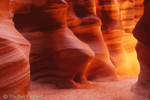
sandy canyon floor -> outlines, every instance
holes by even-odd
[[[131,86],[136,82],[138,77],[136,76],[119,76],[119,81],[111,82],[92,82],[92,85],[85,85],[81,88],[79,89],[56,89],[56,87],[54,85],[50,84],[40,84],[32,82],[30,82],[31,91],[28,94],[28,95],[30,99],[28,100],[149,100],[144,97],[137,95],[131,92],[130,91]]]

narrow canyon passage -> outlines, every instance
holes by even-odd
[[[79,100],[149,100],[150,98],[150,42],[150,6],[149,8],[150,1],[146,0],[70,0],[0,0],[0,76],[0,100]]]

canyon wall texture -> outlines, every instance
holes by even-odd
[[[111,57],[111,59],[115,66],[118,67],[122,66],[126,61],[125,49],[124,48],[122,43],[122,39],[124,35],[124,30],[122,26],[122,23],[120,14],[119,5],[118,5],[116,0],[97,0],[96,4],[97,6],[97,11],[96,9],[97,16],[101,19],[102,23],[102,27],[101,29],[103,34],[104,40],[107,46],[109,53]]]
[[[115,66],[116,68],[116,74],[119,75],[137,75],[139,72],[139,65],[137,60],[136,59],[135,45],[137,41],[136,40],[133,36],[132,34],[132,30],[133,30],[135,24],[134,17],[133,5],[134,5],[133,1],[125,0],[96,0],[96,12],[98,17],[100,18],[102,22],[102,26],[101,30],[103,34],[103,37],[108,49],[110,56],[111,60]],[[136,64],[136,68],[135,66]]]
[[[133,30],[137,21],[137,17],[140,17],[140,15],[136,14],[140,12],[140,13],[143,11],[137,11],[138,8],[139,10],[139,1],[143,1],[141,0],[136,1],[136,4],[134,0],[118,0],[119,6],[120,6],[121,18],[123,26],[123,28],[125,31],[125,33],[123,39],[123,45],[125,49],[127,57],[127,61],[125,66],[118,70],[126,69],[126,71],[127,73],[124,74],[128,74],[137,75],[139,73],[140,69],[140,68],[137,58],[136,60],[137,56],[135,49],[135,46],[137,42],[137,41],[134,37],[132,33]],[[121,72],[122,74],[122,71]]]
[[[20,31],[19,32],[32,44],[30,56],[31,76],[31,80],[41,83],[53,83],[59,88],[74,88],[78,86],[75,82],[83,83],[87,83],[88,82],[85,77],[85,72],[86,68],[91,60],[93,59],[95,55],[94,53],[88,45],[79,40],[67,26],[66,20],[67,10],[67,3],[63,0],[47,0],[42,4],[37,6],[35,3],[29,3],[27,8],[28,8],[26,12],[22,14],[16,14],[14,20],[16,28]]]
[[[142,0],[66,0],[4,0],[0,0],[0,55],[0,97],[7,93],[20,94],[25,94],[27,91],[29,82],[31,76],[31,80],[40,83],[51,83],[55,84],[57,88],[78,88],[82,84],[89,84],[89,81],[113,81],[117,80],[116,74],[119,75],[137,75],[141,69],[138,81],[131,89],[134,92],[141,94],[136,90],[137,88],[145,92],[146,96],[149,96],[150,87],[149,62],[150,56],[148,52],[150,52],[150,37],[149,33],[150,31],[149,27],[150,23],[150,8],[148,5],[150,1],[146,0],[144,4],[145,7],[143,17],[142,14],[143,9]],[[136,57],[136,51],[137,53],[141,68],[140,70]],[[136,44],[136,50],[135,52],[135,46]]]
[[[135,5],[134,5],[133,9],[134,7],[134,14],[135,22],[137,23],[143,14],[144,9],[143,0],[134,0]]]
[[[29,61],[30,43],[15,29],[13,19],[13,12],[8,11],[11,9],[11,11],[15,11],[14,7],[13,9],[13,4],[11,4],[9,0],[0,0],[0,100],[2,100],[3,95],[8,95],[12,94],[16,95],[18,94],[22,95],[26,95],[30,79],[30,70]]]
[[[140,63],[140,72],[137,83],[134,84],[131,89],[132,92],[139,94],[146,97],[150,98],[150,61],[149,63],[150,59],[150,53],[149,55],[150,49],[150,27],[149,29],[150,25],[150,18],[149,20],[150,16],[150,2],[149,0],[145,0],[144,5],[144,11],[143,15],[136,25],[133,31],[133,33],[135,37],[138,41],[137,46],[136,44],[136,48],[138,59]]]
[[[109,57],[109,54],[107,48],[103,39],[102,33],[100,29],[101,29],[101,23],[100,19],[96,16],[95,11],[96,6],[95,4],[95,0],[73,0],[75,1],[70,0],[66,0],[68,4],[69,8],[68,7],[67,24],[68,26],[72,31],[78,39],[87,44],[88,44],[95,54],[95,56],[88,66],[85,73],[88,80],[95,81],[101,81],[107,78],[107,80],[116,80],[115,71],[115,67],[112,63]]]
[[[137,42],[137,40],[133,37],[132,33],[133,29],[134,28],[136,23],[135,24],[134,13],[134,8],[133,10],[134,4],[134,0],[119,0],[120,2],[119,1],[121,16],[122,23],[123,25],[123,29],[125,30],[125,34],[123,38],[123,44],[125,49],[127,53],[130,53],[135,51],[135,46]]]

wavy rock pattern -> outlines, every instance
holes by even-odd
[[[134,37],[132,33],[132,32],[134,28],[136,23],[135,22],[134,13],[134,9],[133,9],[135,2],[134,4],[134,0],[118,0],[118,2],[120,6],[121,18],[124,30],[125,30],[125,34],[123,38],[123,45],[125,49],[127,56],[127,61],[126,66],[121,68],[120,70],[125,70],[123,69],[127,70],[127,73],[125,74],[134,75],[138,75],[140,70],[140,68],[137,58],[136,60],[137,56],[137,55],[135,51],[135,46],[137,42],[137,41]]]
[[[86,71],[86,76],[88,80],[97,81],[101,81],[105,78],[109,79],[110,80],[116,80],[115,72],[115,68],[111,62],[110,60],[108,51],[104,41],[103,38],[101,31],[100,32],[101,26],[101,22],[99,18],[95,15],[96,6],[95,4],[95,0],[66,0],[69,6],[68,11],[67,19],[67,23],[68,27],[72,30],[76,37],[80,39],[83,42],[89,45],[94,52],[95,53],[95,57],[94,58],[90,63]],[[105,80],[106,82],[106,79]]]
[[[135,5],[134,6],[134,14],[135,22],[137,23],[143,14],[144,7],[143,2],[143,0],[134,0]]]
[[[135,60],[136,58],[135,46],[137,42],[137,40],[133,37],[132,32],[133,29],[135,24],[134,18],[133,5],[133,1],[131,0],[96,0],[96,4],[97,8],[96,11],[97,15],[102,21],[102,31],[104,39],[110,54],[112,62],[116,67],[116,74],[121,75],[136,75],[139,73],[139,64],[137,60]],[[135,67],[136,64],[138,67]],[[134,63],[134,64],[131,63],[135,62]]]
[[[86,81],[84,73],[87,66],[94,56],[95,55],[88,45],[82,42],[77,38],[76,38],[72,32],[67,26],[66,22],[67,6],[66,2],[63,0],[47,0],[47,1],[39,6],[33,5],[29,2],[27,12],[29,13],[20,14],[16,14],[14,20],[16,27],[22,34],[27,40],[29,40],[32,46],[31,49],[30,57],[31,73],[31,80],[42,83],[53,83],[59,88],[68,88],[77,87],[77,85],[73,80],[75,77],[77,82],[83,83],[88,82]]]
[[[140,72],[139,77],[137,83],[134,84],[131,89],[132,92],[139,94],[143,96],[145,96],[149,98],[150,98],[150,72],[149,74],[150,70],[150,61],[149,63],[150,59],[150,30],[150,18],[149,20],[150,16],[150,2],[149,0],[145,0],[144,5],[144,13],[143,15],[136,25],[135,29],[134,27],[133,33],[135,37],[139,42],[137,44],[136,49],[138,57],[138,59],[140,63]]]
[[[5,94],[17,94],[24,95],[27,91],[30,78],[30,71],[31,69],[31,80],[41,83],[54,83],[59,88],[75,88],[81,85],[78,83],[88,83],[87,79],[91,81],[99,81],[116,80],[115,67],[117,74],[124,74],[130,73],[126,66],[130,66],[131,60],[127,57],[131,53],[135,54],[134,49],[136,41],[132,36],[132,31],[135,24],[142,14],[142,0],[135,0],[135,6],[133,0],[65,0],[67,1],[61,0],[0,0],[0,46],[1,44],[0,53],[0,60],[1,58],[0,67],[0,99]],[[150,1],[145,0],[145,9],[144,14],[136,26],[133,32],[135,37],[139,42],[137,44],[136,49],[141,68],[141,70],[138,81],[132,88],[131,91],[135,92],[141,95],[150,96],[150,75],[149,62],[150,56],[148,52],[150,52],[150,28],[149,30],[150,24],[150,6],[149,8]],[[30,42],[32,46],[29,60]],[[138,91],[142,90],[144,94]],[[30,70],[29,62],[30,62],[31,68]],[[14,23],[12,20],[14,16]],[[136,69],[132,67],[134,71]],[[137,13],[136,11],[140,9]]]
[[[29,82],[30,80],[30,72],[29,61],[30,43],[15,29],[14,24],[12,20],[13,16],[13,14],[9,12],[9,9],[14,9],[11,4],[9,0],[1,0],[0,3],[0,61],[0,100],[3,100],[3,95],[8,95],[12,94],[17,95],[15,94],[25,95],[27,91]]]
[[[119,5],[118,5],[116,0],[97,0],[96,4],[97,6],[97,16],[101,19],[102,23],[102,30],[101,28],[103,35],[104,39],[110,54],[112,62],[113,62],[117,69],[118,68],[123,66],[127,66],[125,64],[127,61],[126,51],[125,50],[122,43],[123,37],[125,33],[125,31],[124,31],[121,19]]]
[[[134,2],[133,0],[118,0],[120,1],[119,5],[120,3],[121,18],[124,30],[125,30],[125,36],[123,38],[123,44],[125,49],[127,53],[134,52],[135,50],[135,46],[137,42],[137,40],[133,37],[132,32],[135,26],[134,13],[134,8],[133,10]]]

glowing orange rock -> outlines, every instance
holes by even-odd
[[[124,29],[126,33],[132,33],[132,31],[134,27],[135,23],[134,18],[134,11],[133,7],[134,5],[134,1],[132,0],[117,0],[121,2],[119,3],[121,12],[120,15],[121,13],[121,18],[123,26]]]
[[[111,56],[112,61],[116,67],[119,67],[124,65],[125,62],[126,64],[127,59],[125,53],[126,53],[122,43],[122,40],[125,32],[124,31],[122,23],[120,14],[119,5],[118,5],[116,0],[108,0],[110,1],[102,0],[97,0],[97,4],[96,2],[97,8],[97,16],[101,19],[102,23],[102,30],[101,28],[103,35],[104,39],[108,49]]]
[[[125,36],[123,38],[123,44],[125,49],[127,53],[134,52],[135,50],[135,46],[137,42],[137,40],[133,37],[132,32],[134,27],[135,27],[134,12],[133,5],[134,7],[134,1],[132,0],[118,0],[119,2],[121,14],[120,12],[121,16],[121,18],[124,30],[125,30]]]
[[[136,48],[138,59],[140,63],[140,72],[137,83],[134,84],[131,89],[132,92],[139,94],[143,96],[147,96],[146,97],[150,98],[150,52],[149,54],[150,50],[150,27],[149,29],[150,25],[150,2],[149,0],[145,0],[144,5],[144,13],[143,15],[136,25],[135,29],[133,30],[133,34],[138,41],[139,41],[136,46]]]
[[[134,6],[134,1],[132,0],[118,0],[119,6],[120,6],[121,18],[124,30],[125,30],[125,34],[123,38],[123,45],[125,49],[127,57],[127,61],[126,66],[122,68],[122,70],[126,70],[128,72],[125,74],[132,75],[138,75],[140,70],[140,67],[138,62],[136,58],[137,58],[137,56],[135,50],[135,46],[137,42],[137,41],[134,37],[132,33],[133,29],[135,26],[134,10],[133,8]]]
[[[88,82],[86,81],[84,73],[86,68],[90,61],[94,56],[93,52],[88,45],[82,42],[77,38],[76,38],[72,32],[67,26],[66,22],[67,6],[66,2],[63,0],[46,0],[46,2],[44,3],[38,3],[42,5],[35,5],[35,3],[29,2],[25,10],[23,14],[16,14],[14,20],[16,28],[20,31],[25,38],[30,41],[31,45],[32,45],[31,50],[30,56],[31,74],[31,79],[34,81],[42,83],[53,83],[59,88],[70,88],[77,87],[77,84],[73,81],[74,77],[78,79],[77,81],[81,83]]]
[[[134,0],[135,5],[134,6],[134,14],[135,22],[137,23],[143,14],[144,7],[143,4],[143,0]]]
[[[14,24],[12,20],[14,15],[13,12],[10,12],[10,10],[13,11],[15,10],[13,7],[13,3],[9,0],[1,0],[0,3],[0,100],[3,100],[3,95],[5,95],[4,98],[8,99],[7,96],[11,95],[9,94],[18,95],[16,94],[24,95],[26,94],[29,83],[30,77],[29,57],[30,47],[30,43],[15,29]]]
[[[133,36],[132,33],[135,23],[134,18],[133,6],[133,2],[130,0],[107,0],[109,1],[103,0],[96,0],[97,10],[96,12],[98,17],[102,20],[102,31],[104,39],[110,54],[112,62],[116,67],[116,74],[121,75],[137,75],[139,72],[139,67],[135,67],[134,65],[135,65],[139,66],[138,62],[136,59],[135,45],[137,41],[136,40]],[[132,61],[132,65],[131,63]],[[133,59],[135,60],[132,60]]]
[[[102,80],[107,81],[105,78],[106,78],[109,80],[116,80],[115,72],[115,68],[111,62],[110,60],[108,51],[104,41],[103,38],[101,31],[100,32],[101,26],[101,22],[99,18],[95,15],[96,6],[95,5],[95,1],[93,0],[66,0],[69,6],[68,11],[67,19],[67,23],[68,27],[72,30],[76,37],[77,37],[82,41],[90,46],[93,51],[94,51],[95,55],[94,59],[90,62],[86,71],[86,76],[88,80],[97,81],[104,81]]]

